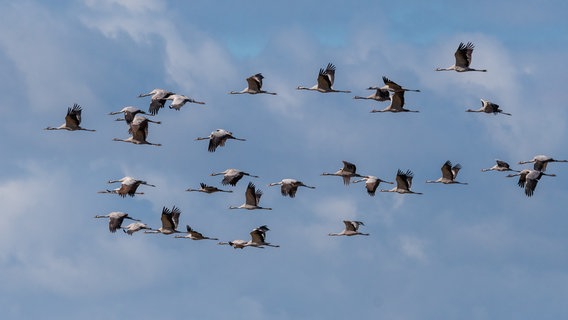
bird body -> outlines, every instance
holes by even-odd
[[[199,192],[211,194],[211,193],[220,192],[232,193],[234,191],[230,190],[223,190],[216,187],[207,185],[204,183],[200,183],[200,188],[198,189],[190,189],[192,188],[186,189],[186,191],[193,192]]]
[[[554,174],[547,174],[538,170],[534,170],[526,169],[517,173],[506,175],[509,177],[519,176],[518,186],[525,189],[525,195],[529,197],[533,195],[536,188],[537,184],[541,177],[545,175],[548,176],[557,176]]]
[[[151,102],[149,108],[149,113],[152,115],[156,115],[159,111],[162,107],[163,108],[168,97],[175,94],[176,93],[174,93],[170,91],[158,88],[155,89],[147,93],[140,94],[138,97],[142,97],[151,96]]]
[[[136,144],[144,144],[156,146],[161,146],[161,144],[148,142],[147,140],[148,130],[148,123],[153,122],[160,123],[155,121],[150,120],[145,117],[140,115],[136,115],[132,121],[130,125],[130,130],[131,136],[126,139],[114,138],[113,141],[119,141],[131,143]]]
[[[344,230],[339,233],[330,233],[327,235],[332,236],[347,236],[362,235],[367,236],[370,234],[368,233],[362,233],[358,231],[359,227],[364,225],[364,223],[360,221],[357,221],[345,220],[342,222],[346,225],[345,226]]]
[[[343,181],[345,185],[349,185],[352,177],[363,177],[357,173],[356,172],[356,165],[352,163],[346,161],[342,161],[343,163],[343,167],[334,173],[327,173],[325,172],[320,175],[327,176],[339,176],[343,178]]]
[[[238,140],[241,141],[246,141],[246,139],[237,138],[233,136],[232,132],[228,131],[224,129],[217,129],[213,132],[207,137],[199,137],[194,140],[209,140],[208,151],[214,153],[217,147],[223,147],[228,139]]]
[[[130,132],[130,125],[134,119],[134,117],[138,114],[146,114],[144,111],[132,106],[127,106],[123,108],[120,111],[110,112],[109,115],[124,114],[124,118],[117,118],[116,121],[125,121],[129,128],[129,134]],[[156,123],[161,123],[158,121],[156,121]]]
[[[247,83],[247,87],[245,88],[241,91],[232,91],[228,93],[231,94],[246,94],[244,93],[253,94],[267,94],[274,95],[278,94],[274,92],[270,92],[263,90],[262,89],[263,80],[264,76],[260,73],[258,73],[252,76],[251,76],[246,79]]]
[[[386,181],[376,177],[377,176],[372,176],[368,175],[370,176],[365,176],[358,180],[353,181],[353,183],[356,183],[360,182],[365,181],[365,185],[367,192],[370,196],[374,196],[376,191],[378,187],[381,182],[389,184],[393,184],[393,182]]]
[[[413,172],[409,170],[405,172],[399,169],[398,168],[396,179],[396,186],[389,190],[381,189],[380,192],[394,192],[402,194],[421,194],[423,193],[415,192],[411,190],[413,177]]]
[[[221,172],[215,173],[210,174],[211,176],[222,175],[224,176],[222,180],[222,185],[227,185],[236,186],[237,183],[244,175],[256,178],[260,178],[258,176],[249,174],[249,173],[237,169],[231,168],[225,170]]]
[[[98,191],[101,193],[115,193],[123,197],[127,195],[132,197],[136,194],[145,194],[142,192],[137,192],[138,187],[141,185],[145,185],[155,187],[155,185],[150,184],[145,181],[136,179],[129,176],[126,176],[122,178],[117,180],[111,180],[107,183],[112,183],[121,182],[121,187],[111,190]]]
[[[462,41],[459,45],[454,55],[455,59],[455,64],[447,68],[436,68],[435,71],[454,71],[459,72],[476,71],[485,72],[488,70],[482,69],[475,69],[470,67],[472,59],[472,54],[474,49],[474,45],[470,42],[465,45]]]
[[[253,210],[257,209],[272,210],[272,208],[263,207],[259,206],[260,199],[263,194],[261,190],[256,189],[256,186],[250,181],[245,192],[245,203],[239,206],[230,206],[229,209],[240,209]]]
[[[187,103],[191,103],[200,104],[202,105],[206,103],[204,102],[195,100],[184,95],[172,94],[165,98],[165,100],[172,100],[172,102],[169,107],[170,109],[174,109],[178,111]]]
[[[489,101],[482,99],[481,100],[482,107],[479,109],[475,110],[471,109],[467,109],[466,112],[476,112],[489,113],[487,114],[493,113],[494,115],[501,114],[512,116],[510,115],[512,114],[503,112],[498,105]]]
[[[281,194],[284,196],[289,196],[290,198],[294,198],[297,191],[297,190],[300,186],[312,189],[316,188],[311,186],[306,185],[301,181],[295,179],[287,178],[275,183],[270,183],[269,186],[273,186],[280,185],[281,187]]]
[[[118,229],[120,229],[122,224],[125,219],[127,219],[135,221],[140,221],[140,220],[132,218],[126,213],[117,211],[113,212],[108,213],[110,214],[104,215],[96,215],[95,218],[109,218],[109,231],[113,233]]]
[[[420,90],[414,89],[410,89],[404,88],[396,83],[385,76],[383,76],[382,79],[384,83],[384,86],[380,88],[386,90],[394,92],[405,91],[409,91],[420,92]],[[379,88],[373,87],[368,88],[371,89],[377,89]]]
[[[82,108],[78,104],[74,104],[73,107],[69,107],[65,119],[65,123],[57,127],[46,127],[45,130],[59,130],[78,131],[78,130],[95,132],[97,130],[83,128],[80,125],[82,118],[81,119]]]
[[[449,160],[445,162],[441,168],[442,173],[442,177],[441,177],[436,180],[427,180],[426,183],[433,183],[454,184],[466,184],[468,183],[463,183],[456,180],[455,180],[458,174],[461,169],[461,165],[459,164],[452,166],[452,164]]]
[[[372,94],[366,97],[358,96],[354,96],[354,99],[366,99],[373,100],[381,102],[390,100],[390,94],[388,90],[376,87],[370,87],[367,89],[372,90],[377,90]]]
[[[325,70],[320,68],[317,80],[317,84],[311,87],[307,87],[299,86],[296,88],[299,90],[307,90],[316,91],[324,93],[335,92],[349,93],[352,91],[344,90],[337,90],[332,88],[334,81],[336,67],[332,63],[328,63],[328,64]]]
[[[545,172],[547,167],[548,163],[555,162],[568,162],[568,160],[558,160],[546,155],[535,155],[531,160],[525,161],[520,161],[519,164],[535,163],[534,164],[533,169],[539,171]]]

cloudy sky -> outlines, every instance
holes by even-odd
[[[534,3],[481,1],[450,4],[445,1],[210,1],[98,0],[46,1],[2,1],[0,52],[2,103],[0,197],[3,212],[0,221],[0,310],[8,319],[146,319],[191,317],[197,319],[336,319],[348,317],[367,319],[560,319],[568,317],[567,194],[568,164],[557,163],[547,169],[558,176],[542,178],[532,199],[525,196],[514,180],[498,172],[480,172],[500,158],[521,169],[517,162],[542,154],[568,160],[565,59],[568,54],[567,3],[559,0]],[[265,223],[270,229],[266,239],[282,247],[238,250],[209,241],[194,241],[161,235],[110,233],[106,221],[93,216],[121,210],[157,228],[162,206],[181,208],[181,231],[188,224],[205,234],[225,241],[248,238],[250,230]],[[207,103],[186,105],[179,111],[164,109],[154,118],[163,124],[150,126],[149,141],[163,144],[159,147],[112,142],[112,138],[127,138],[126,126],[107,114],[129,105],[147,110],[150,100],[137,95],[161,87]],[[358,172],[393,181],[398,168],[415,172],[413,189],[424,195],[378,194],[370,198],[362,184],[343,185],[340,178],[320,175],[340,169],[342,159],[357,164]],[[406,106],[420,113],[369,113],[373,108],[386,108],[387,103],[352,99],[354,95],[370,95],[365,88],[381,84],[382,75],[421,93],[406,93]],[[229,194],[188,193],[202,182],[221,187],[220,178],[208,174],[235,167],[260,177],[243,179]],[[139,188],[146,194],[126,199],[96,192],[108,188],[107,181],[129,175],[157,185]],[[489,69],[486,73],[433,72],[434,68],[451,66],[459,42],[475,43],[472,67]],[[349,94],[299,91],[295,87],[315,85],[317,72],[330,61],[337,65],[335,88],[353,91]],[[67,108],[76,102],[83,107],[83,126],[97,132],[44,131],[44,127],[61,125]],[[265,192],[260,205],[272,207],[272,211],[227,210],[230,205],[241,205],[249,180]],[[193,140],[221,127],[248,141],[231,141],[213,153],[207,152],[207,142]],[[469,185],[425,184],[427,179],[437,179],[446,159],[463,166],[458,178]],[[260,71],[265,76],[263,88],[279,95],[230,95],[226,92],[245,88],[245,78]],[[297,178],[317,189],[300,189],[295,199],[282,197],[277,187],[266,186],[284,178]],[[369,237],[329,237],[327,233],[342,231],[344,219],[361,220]],[[479,108],[481,98],[493,101],[512,116],[465,113],[466,108]]]

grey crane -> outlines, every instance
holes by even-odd
[[[157,233],[166,234],[181,233],[177,229],[179,222],[179,218],[181,214],[181,210],[174,205],[171,209],[164,207],[163,208],[161,216],[161,220],[162,226],[157,229],[151,229],[144,232],[146,233]]]
[[[134,119],[134,118],[137,114],[141,114],[145,115],[147,113],[142,110],[133,106],[127,106],[118,111],[110,112],[109,115],[123,114],[125,118],[118,118],[114,120],[117,121],[125,121],[128,126],[130,127],[130,125]],[[156,121],[154,122],[160,124],[162,122]]]
[[[519,164],[535,163],[534,164],[533,169],[539,171],[545,172],[547,167],[548,163],[555,162],[568,162],[568,160],[558,160],[546,155],[535,155],[531,160],[525,161],[520,161]]]
[[[118,211],[114,211],[116,212],[110,212],[109,214],[105,215],[97,215],[93,218],[108,218],[109,220],[109,231],[113,233],[118,229],[120,229],[122,224],[125,219],[127,219],[135,221],[140,221],[140,220],[132,218],[126,213]]]
[[[130,125],[129,133],[131,133],[131,135],[128,139],[113,138],[113,141],[119,141],[131,143],[136,144],[143,144],[157,146],[161,146],[161,144],[148,142],[147,140],[148,130],[148,122],[156,122],[150,120],[145,117],[140,115],[136,115]]]
[[[380,192],[394,192],[402,194],[423,194],[418,192],[411,191],[413,177],[414,175],[412,171],[408,170],[405,172],[399,169],[398,168],[396,179],[396,186],[389,190],[381,189]]]
[[[184,236],[180,236],[176,235],[175,238],[182,238],[194,240],[220,240],[217,238],[213,238],[204,236],[202,233],[198,232],[190,227],[189,225],[186,225],[187,233],[188,234]]]
[[[462,167],[459,163],[455,165],[452,166],[452,164],[448,159],[443,165],[441,168],[442,176],[436,180],[427,180],[426,183],[432,183],[455,184],[468,184],[466,183],[460,182],[456,180],[458,174]]]
[[[187,103],[191,103],[204,105],[206,103],[204,102],[195,100],[191,98],[184,95],[174,94],[168,96],[165,100],[172,100],[172,102],[169,107],[170,109],[174,109],[178,111]]]
[[[149,108],[149,113],[152,115],[156,115],[159,111],[162,107],[163,108],[166,102],[168,97],[175,94],[175,93],[170,91],[158,88],[155,89],[147,93],[143,93],[138,96],[138,97],[142,97],[151,96],[151,102]]]
[[[355,96],[352,98],[356,99],[359,99],[374,100],[379,102],[386,101],[390,100],[390,94],[388,90],[380,88],[374,87],[369,87],[368,90],[375,89],[377,90],[374,93],[370,95],[365,97],[361,96]]]
[[[404,95],[404,91],[400,90],[402,91],[397,91],[393,93],[390,97],[390,99],[391,103],[385,108],[381,110],[378,110],[374,109],[370,111],[371,113],[384,112],[391,112],[395,113],[402,112],[418,112],[420,111],[406,109],[404,108],[405,100]]]
[[[233,140],[246,141],[246,139],[238,138],[233,136],[232,132],[228,131],[224,129],[217,129],[213,132],[207,137],[198,137],[194,140],[209,140],[208,151],[211,152],[215,152],[216,148],[220,146],[220,148],[224,146],[227,140],[231,139]]]
[[[335,74],[336,66],[329,62],[325,70],[321,68],[320,69],[317,80],[317,84],[311,87],[298,86],[297,89],[300,90],[307,90],[316,91],[324,93],[335,92],[349,93],[352,91],[344,90],[337,90],[332,88],[334,83]]]
[[[343,221],[344,225],[345,223],[345,229],[338,233],[330,233],[327,235],[332,236],[349,236],[362,235],[367,236],[370,234],[368,233],[362,233],[358,231],[358,230],[360,226],[364,226],[364,223],[360,221],[344,220]]]
[[[122,197],[126,197],[126,195],[133,197],[137,194],[145,194],[142,192],[137,192],[137,190],[140,185],[144,185],[152,187],[155,187],[155,185],[150,184],[143,180],[136,179],[130,176],[126,176],[122,178],[117,180],[109,180],[108,183],[112,183],[121,182],[121,187],[110,190],[99,191],[98,193],[112,193],[120,195]]]
[[[520,172],[519,170],[515,170],[510,168],[510,166],[507,162],[497,159],[496,160],[496,164],[493,166],[489,168],[481,169],[482,172],[493,171],[502,171],[500,172],[507,171],[511,171]]]
[[[352,177],[363,177],[357,173],[356,172],[356,165],[352,163],[346,161],[342,161],[343,163],[343,167],[334,173],[327,173],[325,172],[320,175],[327,176],[339,176],[343,178],[343,181],[345,185],[349,185]]]
[[[232,168],[230,168],[220,172],[209,174],[212,176],[223,175],[222,183],[223,185],[227,185],[236,186],[237,182],[244,176],[251,176],[249,177],[259,178],[258,176],[245,172],[244,171]]]
[[[132,223],[131,223],[125,227],[122,228],[124,232],[130,235],[131,235],[136,232],[140,231],[144,229],[151,230],[145,223],[139,222],[134,222]]]
[[[466,112],[473,112],[486,113],[490,114],[493,113],[494,115],[501,114],[507,115],[511,116],[512,114],[504,112],[503,111],[498,105],[489,101],[482,99],[480,99],[482,105],[480,109],[472,110],[474,109],[467,109]]]
[[[393,182],[388,182],[390,181],[383,180],[375,176],[369,175],[367,175],[358,180],[354,180],[353,183],[357,183],[360,182],[365,181],[365,187],[367,191],[367,193],[371,196],[375,196],[376,191],[381,182],[389,184],[393,184]]]
[[[538,170],[534,170],[526,169],[516,173],[507,175],[507,177],[512,177],[519,176],[518,186],[525,189],[525,195],[529,197],[533,195],[536,188],[538,182],[542,176],[557,176],[554,174],[547,174]]]
[[[239,206],[230,206],[229,209],[241,209],[252,210],[259,209],[268,210],[272,210],[272,208],[264,207],[259,206],[260,199],[262,195],[262,191],[257,189],[255,185],[251,182],[248,183],[245,193],[245,203]]]
[[[253,94],[265,94],[276,95],[278,94],[274,92],[270,92],[263,90],[262,89],[263,82],[264,76],[260,73],[254,74],[256,75],[251,76],[246,79],[247,83],[247,87],[240,91],[230,91],[229,94],[246,94],[244,93]]]
[[[236,249],[242,249],[246,247],[250,247],[263,248],[266,246],[275,247],[279,247],[279,245],[274,245],[270,243],[265,242],[266,231],[271,230],[265,225],[258,227],[253,229],[250,233],[251,239],[247,241],[243,240],[235,240],[227,242],[219,242],[218,245],[229,245]]]
[[[80,126],[82,118],[81,117],[82,109],[76,102],[73,106],[68,108],[67,113],[65,117],[65,123],[64,123],[58,127],[47,127],[43,130],[59,130],[78,131],[80,130],[93,132],[97,130],[91,129],[87,129]]]
[[[306,185],[301,181],[294,179],[290,178],[286,178],[278,182],[271,183],[267,186],[274,186],[279,185],[282,187],[280,188],[282,196],[289,196],[290,198],[294,198],[297,191],[300,186],[312,189],[315,189],[315,187]]]
[[[230,190],[223,190],[213,186],[207,185],[204,183],[200,183],[200,188],[198,189],[194,189],[190,188],[186,189],[186,191],[193,192],[200,192],[209,194],[217,192],[222,192],[231,193],[234,191]]]
[[[486,72],[486,69],[475,69],[470,67],[472,60],[472,55],[474,48],[473,43],[469,42],[465,45],[462,41],[459,45],[454,55],[455,57],[455,64],[447,68],[436,68],[435,71],[452,71],[460,72],[475,71]]]

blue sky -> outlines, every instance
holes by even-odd
[[[480,173],[498,158],[524,169],[517,162],[541,153],[567,160],[566,126],[568,121],[565,60],[568,49],[565,1],[546,1],[535,4],[485,1],[449,4],[444,1],[355,2],[335,1],[215,1],[89,0],[48,2],[36,1],[4,2],[0,31],[0,54],[3,126],[0,192],[3,216],[0,222],[0,310],[9,319],[101,319],[191,317],[198,319],[335,319],[345,317],[388,319],[563,319],[568,315],[564,300],[568,293],[566,215],[568,166],[558,163],[547,168],[558,177],[541,179],[533,198],[527,198],[513,180],[495,172]],[[160,235],[109,233],[107,223],[93,216],[122,210],[156,228],[163,205],[182,209],[181,222],[220,240],[246,239],[252,228],[265,224],[270,228],[267,239],[281,248],[236,250],[207,241],[197,242]],[[155,88],[165,88],[206,102],[205,106],[190,104],[177,111],[163,108],[156,118],[163,124],[151,126],[148,140],[163,147],[139,146],[111,141],[127,137],[126,127],[107,114],[130,104],[146,110],[150,100],[136,97]],[[415,172],[413,189],[424,195],[379,194],[370,198],[361,184],[343,185],[340,178],[319,176],[339,169],[342,159],[356,163],[359,172],[393,181],[398,168]],[[406,106],[421,112],[409,114],[371,114],[370,109],[386,107],[386,103],[352,100],[353,96],[370,94],[364,88],[380,84],[383,75],[421,93],[406,93]],[[183,191],[202,182],[220,187],[220,178],[208,174],[234,167],[261,177],[242,179],[231,194],[203,194]],[[157,185],[134,199],[96,193],[111,179],[119,179],[127,174]],[[351,90],[351,94],[325,94],[294,90],[299,85],[314,85],[318,71],[330,61],[337,66],[335,88]],[[489,69],[487,73],[433,72],[434,68],[451,66],[457,44],[470,41],[475,44],[472,67]],[[83,126],[97,132],[43,131],[44,127],[61,125],[66,109],[75,102],[83,107]],[[264,191],[261,205],[274,208],[267,212],[227,210],[230,205],[241,205],[248,180]],[[214,153],[207,152],[207,142],[192,139],[223,127],[248,141],[231,141]],[[458,179],[469,185],[431,185],[423,182],[440,177],[440,166],[448,159],[463,166]],[[279,95],[227,95],[229,91],[245,88],[245,78],[260,71],[265,76],[264,88]],[[267,184],[294,177],[317,189],[300,189],[295,199],[281,197],[279,190]],[[344,218],[364,221],[369,237],[327,237],[328,232],[340,232]],[[480,107],[480,97],[497,103],[513,117],[466,113],[464,109]]]

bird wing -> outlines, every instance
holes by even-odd
[[[455,61],[456,59],[455,65],[461,67],[469,67],[469,66],[471,62],[472,53],[474,48],[474,45],[470,42],[466,43],[468,44],[460,43],[458,47],[458,48],[455,53]]]
[[[65,116],[66,127],[73,128],[78,128],[80,124],[81,120],[81,115],[82,109],[78,104],[74,104],[73,107],[68,108],[68,111],[66,117]]]
[[[392,94],[391,99],[391,109],[400,110],[398,111],[402,110],[402,109],[404,105],[404,91],[396,91]]]
[[[109,231],[113,233],[117,231],[116,230],[120,228],[123,221],[126,216],[127,215],[123,213],[121,214],[117,214],[113,216],[109,217]]]
[[[260,196],[257,196],[258,192],[256,192],[256,188],[254,184],[250,181],[245,192],[245,203],[248,205],[256,206],[260,197]],[[261,196],[262,192],[259,191]]]
[[[252,242],[259,244],[261,244],[265,242],[265,232],[258,228],[256,228],[250,232]]]
[[[377,88],[375,95],[376,98],[375,99],[379,101],[385,101],[390,99],[390,95],[389,91],[385,89]]]
[[[345,161],[341,161],[343,162],[343,166],[342,170],[351,173],[356,173],[356,165],[352,163]]]
[[[452,171],[452,165],[450,161],[448,159],[441,168],[442,176],[444,179],[453,180],[454,177]]]
[[[246,79],[247,81],[248,86],[249,90],[256,92],[258,92],[261,90],[262,86],[262,79],[265,77],[261,76],[263,75],[259,73],[257,74],[252,76]]]
[[[525,192],[525,194],[529,197],[533,195],[541,175],[541,171],[531,171],[530,173],[526,175]]]
[[[509,169],[510,167],[510,166],[507,162],[500,160],[497,159],[496,162],[499,167],[501,167]]]
[[[366,184],[366,188],[369,195],[374,195],[380,183],[380,180],[376,179],[367,179]]]
[[[282,183],[281,188],[281,193],[283,196],[287,196],[287,195],[293,198],[294,197],[297,190],[297,187],[289,183]]]
[[[353,231],[353,232],[357,230],[357,226],[356,225],[353,221],[345,220],[343,222],[345,225],[345,230],[348,231]]]
[[[402,89],[402,87],[396,83],[385,76],[382,77],[383,81],[388,88],[396,92],[397,91],[401,91]]]
[[[172,209],[172,220],[174,224],[174,229],[176,229],[179,224],[179,218],[181,214],[181,210],[178,208],[174,206]]]

